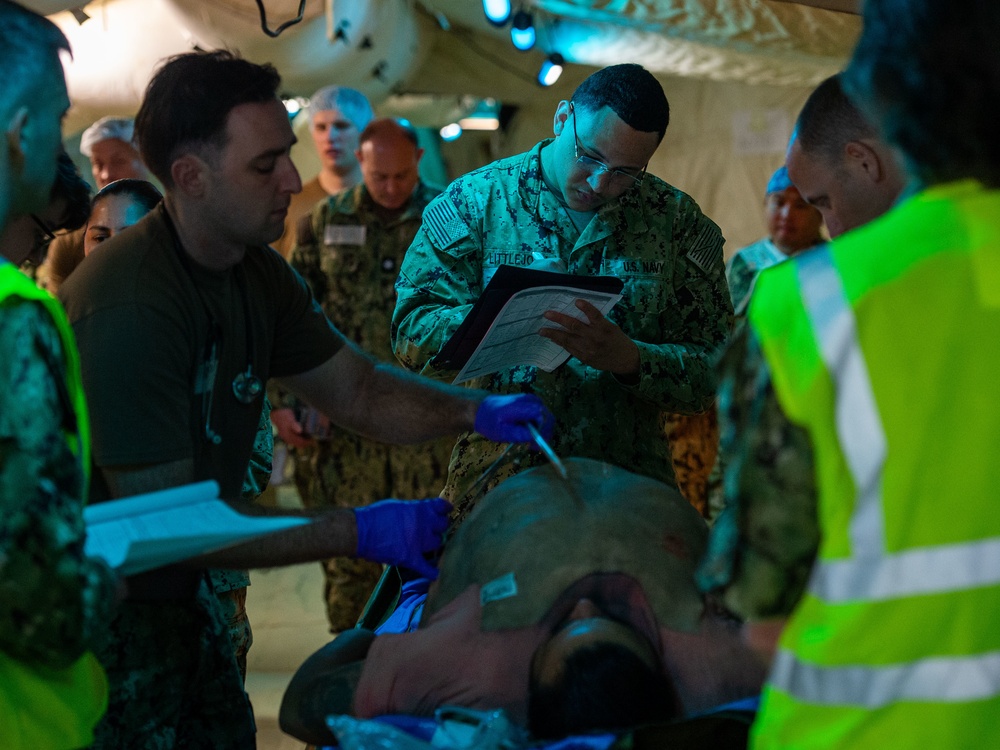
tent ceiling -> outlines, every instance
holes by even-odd
[[[539,42],[529,54],[515,51],[507,38],[508,30],[495,28],[486,21],[479,0],[307,0],[304,20],[272,40],[262,33],[255,0],[96,0],[83,7],[91,19],[82,23],[67,12],[53,16],[70,36],[76,53],[70,76],[70,90],[82,121],[98,112],[134,110],[157,59],[198,46],[208,48],[223,46],[238,49],[252,59],[277,63],[290,94],[305,95],[333,80],[357,87],[378,102],[393,94],[491,96],[515,103],[538,94],[533,78],[545,53],[556,50],[583,71],[621,61],[635,61],[660,74],[759,84],[810,86],[842,67],[861,29],[858,16],[812,5],[856,11],[857,0],[808,0],[808,4],[774,0],[527,0],[522,4],[534,13]],[[263,0],[272,29],[295,15],[299,0]],[[27,0],[28,5],[46,14],[75,7],[80,3],[62,0]]]

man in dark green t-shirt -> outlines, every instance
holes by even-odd
[[[281,234],[291,195],[302,187],[289,153],[295,139],[277,92],[281,80],[273,67],[256,65],[225,52],[178,55],[161,68],[151,82],[135,122],[142,159],[165,187],[163,206],[110,240],[60,290],[80,345],[84,384],[93,417],[93,498],[120,497],[206,479],[218,481],[222,496],[234,504],[246,473],[267,379],[273,378],[346,429],[388,442],[416,442],[472,429],[499,441],[530,441],[529,422],[547,429],[552,417],[536,397],[495,398],[484,393],[435,384],[377,364],[347,341],[327,320],[299,276],[267,245]],[[284,565],[346,554],[434,573],[422,555],[439,546],[448,505],[438,499],[415,503],[385,502],[354,510],[341,508],[312,513],[313,523],[129,580],[130,598],[110,627],[111,637],[100,655],[108,669],[112,693],[107,717],[98,728],[95,747],[252,747],[253,718],[211,596],[204,596],[203,567],[238,568]],[[254,514],[285,514],[289,512],[239,506]]]

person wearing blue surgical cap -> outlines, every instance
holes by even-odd
[[[768,236],[737,251],[727,264],[726,275],[736,316],[744,314],[757,276],[761,271],[822,241],[820,230],[822,219],[819,210],[807,203],[790,180],[786,167],[782,165],[771,177],[766,188],[765,208]]]

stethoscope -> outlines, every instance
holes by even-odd
[[[184,250],[175,226],[168,212],[164,206],[163,214],[172,236],[176,252],[209,321],[211,329],[197,371],[196,394],[201,393],[204,425],[204,438],[216,446],[222,442],[222,437],[210,427],[211,416],[219,349],[222,341],[222,329],[205,300],[195,280],[191,260]],[[234,274],[244,313],[248,359],[246,370],[238,373],[232,381],[232,392],[237,401],[248,406],[264,392],[264,381],[252,371],[256,353],[252,329],[245,271],[241,265],[234,266]]]

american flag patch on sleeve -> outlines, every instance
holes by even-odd
[[[423,216],[423,226],[436,246],[443,249],[471,234],[467,225],[460,217],[453,203],[446,199],[441,199],[428,207]]]
[[[715,226],[708,228],[699,235],[688,249],[686,255],[696,265],[707,274],[712,274],[722,261],[723,245],[723,239],[721,233]]]

